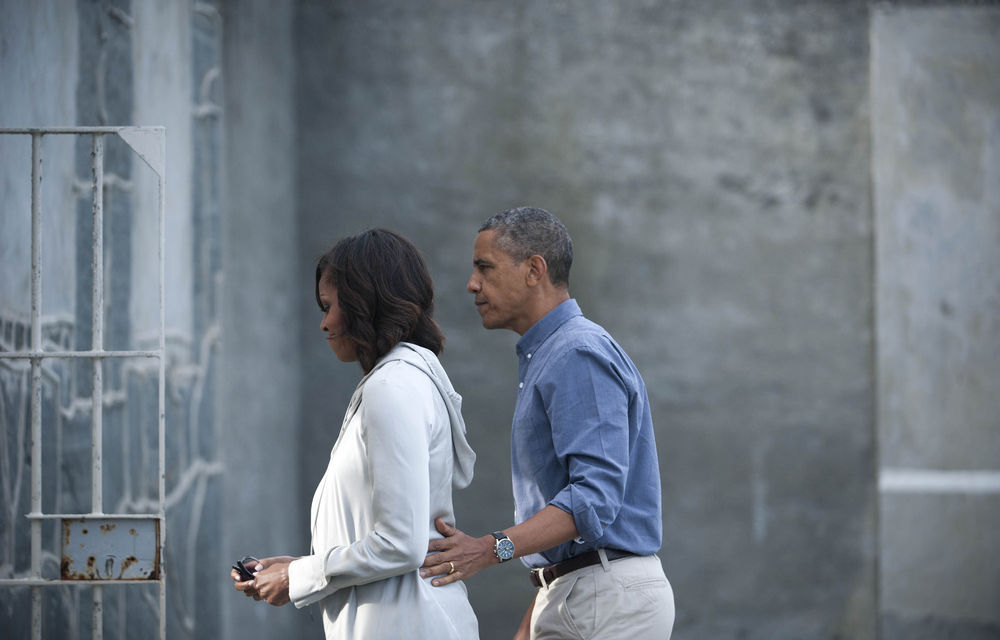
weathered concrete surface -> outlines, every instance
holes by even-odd
[[[212,288],[218,275],[218,209],[193,183],[218,193],[219,165],[195,167],[197,143],[218,155],[220,142],[208,135],[192,99],[206,84],[194,74],[218,64],[218,51],[206,46],[196,53],[191,43],[200,33],[210,41],[221,31],[202,31],[200,21],[214,10],[211,2],[147,3],[48,0],[30,3],[4,3],[0,31],[0,126],[167,125],[167,217],[166,221],[167,345],[166,439],[168,638],[217,637],[222,626],[219,601],[228,563],[219,552],[221,536],[214,384],[219,328]],[[155,177],[117,136],[106,135],[104,165],[104,348],[125,349],[154,345],[159,322]],[[90,136],[46,136],[43,141],[43,347],[52,350],[89,349],[91,342],[91,247]],[[157,487],[157,366],[147,358],[104,362],[103,455],[105,512],[155,512]],[[91,364],[81,359],[45,361],[42,396],[42,498],[45,512],[76,513],[90,511],[90,448]],[[5,351],[27,349],[30,159],[28,142],[4,138],[0,156],[0,273],[0,344]],[[27,363],[0,364],[0,379],[3,470],[0,575],[24,577],[28,567],[28,498]],[[149,637],[158,624],[156,588],[106,589],[103,604],[105,638]],[[90,592],[47,589],[43,599],[44,637],[90,637]],[[28,637],[27,589],[0,594],[0,627],[12,637]],[[54,524],[43,528],[43,577],[58,576],[59,538]]]
[[[166,282],[166,325],[174,335],[192,335],[194,326],[193,279],[199,275],[189,266],[194,264],[193,254],[194,218],[191,214],[194,176],[188,175],[193,156],[192,85],[201,80],[192,78],[192,12],[188,1],[168,3],[134,3],[132,32],[137,45],[132,50],[134,110],[131,122],[167,127],[166,153],[168,186],[165,221],[166,254],[184,268],[171,268],[171,276]],[[158,255],[158,229],[155,222],[156,200],[138,206],[141,217],[133,232],[134,254],[138,257]],[[157,293],[154,286],[139,287],[131,311],[137,330],[146,333],[155,330],[159,323]],[[156,192],[155,176],[149,171],[135,171],[137,193]],[[141,275],[141,264],[134,270]]]
[[[77,81],[78,46],[76,13],[59,11],[53,2],[27,4],[22,11],[9,11],[5,3],[0,26],[0,127],[50,126],[76,122],[75,86]],[[0,136],[0,350],[30,349],[31,235],[31,140],[29,136]],[[41,306],[46,338],[57,344],[68,342],[66,327],[71,326],[75,311],[76,271],[74,261],[64,259],[75,252],[75,196],[67,186],[75,178],[74,146],[71,138],[43,138],[41,249],[46,259]],[[27,446],[19,450],[15,443],[31,444],[24,401],[29,399],[28,362],[0,364],[0,454],[3,458],[3,490],[0,494],[0,577],[7,578],[30,570],[30,525],[22,515],[30,510],[30,479],[25,462],[31,455]],[[6,637],[30,637],[30,597],[27,589],[1,589],[0,594],[0,628]],[[49,389],[42,399],[45,411],[51,413],[60,397]],[[69,617],[48,608],[49,620],[65,629]],[[59,378],[67,366],[48,366],[47,376]],[[44,602],[49,606],[56,599],[51,597]],[[65,64],[51,65],[52,58]]]
[[[867,94],[868,9],[865,3],[552,2],[455,3],[433,2],[301,3],[297,22],[300,202],[305,278],[314,259],[335,237],[367,226],[388,225],[411,237],[426,253],[437,287],[440,319],[449,340],[444,360],[464,399],[470,437],[480,456],[474,485],[458,498],[459,523],[476,535],[511,523],[508,445],[515,381],[514,334],[483,331],[465,289],[477,224],[499,209],[530,202],[563,217],[577,243],[571,289],[589,315],[609,328],[635,359],[651,391],[663,474],[665,539],[661,557],[678,599],[677,637],[707,638],[874,637],[875,626],[872,293]],[[316,481],[358,371],[336,365],[322,349],[311,291],[302,291],[305,376],[304,486]],[[522,571],[516,566],[497,568],[468,582],[485,638],[508,638],[532,594]]]
[[[878,351],[878,435],[881,468],[1000,473],[1000,101],[1000,7],[877,9],[872,20],[873,184],[877,233]],[[995,533],[1000,522],[1000,495],[960,489],[955,491],[883,492],[880,522],[881,596],[886,638],[922,638],[929,628],[966,637],[1000,634],[1000,538]]]
[[[4,94],[0,101],[0,127],[55,126],[76,121],[76,107],[73,89],[76,85],[78,56],[77,19],[76,13],[59,11],[55,3],[31,3],[22,11],[5,11],[0,26],[0,44],[3,63],[0,67],[0,84]],[[0,142],[0,224],[0,253],[3,263],[3,275],[0,279],[0,313],[26,322],[30,312],[31,191],[31,142],[28,136],[3,136]],[[47,255],[70,255],[74,246],[74,196],[65,186],[73,177],[73,142],[67,138],[43,139],[42,151],[44,159],[42,189],[43,214],[42,249]],[[51,316],[72,313],[75,274],[73,264],[55,261],[43,287],[42,313]],[[52,58],[63,62],[59,65],[51,65]],[[61,34],[57,41],[49,34]]]
[[[301,418],[299,407],[298,293],[305,285],[296,270],[300,253],[295,222],[296,195],[294,190],[295,142],[292,24],[293,9],[289,3],[228,3],[223,10],[226,185],[222,235],[222,262],[225,275],[222,298],[223,351],[220,366],[219,427],[222,446],[219,453],[227,471],[223,479],[224,556],[228,565],[248,553],[261,557],[282,554],[301,555],[309,551],[308,509],[311,493],[300,491],[296,471],[300,465],[296,446]],[[301,637],[318,632],[317,622],[290,606],[279,609],[259,604],[236,593],[229,580],[217,583],[222,592],[222,635],[227,638],[245,638],[249,630],[264,637]]]
[[[879,421],[882,463],[887,466],[944,469],[996,469],[1000,448],[1000,396],[995,385],[1000,378],[1000,105],[1000,37],[1000,8],[951,10],[925,8],[874,13],[872,40],[877,43],[872,61],[875,159],[873,166],[878,227],[879,357]]]

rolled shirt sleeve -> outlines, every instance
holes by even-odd
[[[652,418],[644,382],[631,359],[602,327],[584,318],[575,300],[570,299],[557,306],[522,335],[516,346],[518,361],[518,391],[512,423],[511,458],[516,523],[523,522],[549,504],[572,514],[579,534],[578,538],[537,553],[523,556],[521,562],[530,567],[546,566],[602,546],[647,556],[659,550],[662,539],[660,480]]]
[[[574,348],[552,365],[559,374],[550,376],[538,386],[552,427],[552,441],[557,457],[567,471],[569,483],[548,502],[572,515],[581,538],[585,541],[595,541],[602,537],[605,527],[617,519],[623,501],[629,469],[629,444],[628,391],[615,367],[607,355],[585,348]]]

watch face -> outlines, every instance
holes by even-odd
[[[505,538],[497,541],[495,547],[496,553],[501,560],[510,560],[514,554],[514,543],[509,539]]]

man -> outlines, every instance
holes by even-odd
[[[537,640],[552,638],[669,639],[674,619],[673,594],[656,553],[661,545],[660,481],[649,404],[643,380],[628,356],[604,329],[586,319],[567,289],[573,244],[565,227],[555,216],[539,208],[523,207],[498,213],[483,224],[474,243],[473,272],[467,285],[486,329],[509,329],[518,332],[519,386],[512,427],[512,467],[516,525],[475,539],[439,520],[436,525],[445,538],[432,541],[420,574],[439,586],[465,579],[488,566],[520,556],[538,590],[515,638]]]

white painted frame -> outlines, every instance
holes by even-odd
[[[93,588],[92,637],[96,640],[103,638],[103,587],[107,585],[124,586],[148,585],[151,581],[104,581],[44,579],[41,574],[42,522],[47,519],[116,518],[128,519],[143,518],[156,519],[159,524],[159,564],[156,581],[159,585],[159,639],[166,639],[166,578],[164,558],[166,534],[165,447],[165,279],[164,256],[165,166],[165,127],[52,127],[48,128],[0,128],[0,135],[31,135],[31,258],[30,351],[0,353],[0,359],[30,359],[31,473],[31,511],[25,516],[30,522],[31,546],[31,575],[27,578],[0,579],[0,587],[31,587],[31,638],[41,640],[42,588],[56,586],[88,586]],[[103,347],[103,309],[104,305],[103,238],[104,138],[110,135],[118,136],[154,171],[158,180],[158,252],[159,324],[157,349],[142,351],[105,351]],[[91,171],[93,230],[92,238],[93,312],[91,347],[89,351],[43,351],[41,343],[41,290],[43,267],[41,240],[41,222],[42,138],[48,135],[90,136],[92,140]],[[156,514],[104,514],[103,509],[103,393],[102,362],[109,358],[155,358],[158,362],[158,507]],[[42,514],[42,394],[41,363],[45,358],[87,358],[93,362],[93,380],[91,432],[92,499],[91,512],[86,514]]]

